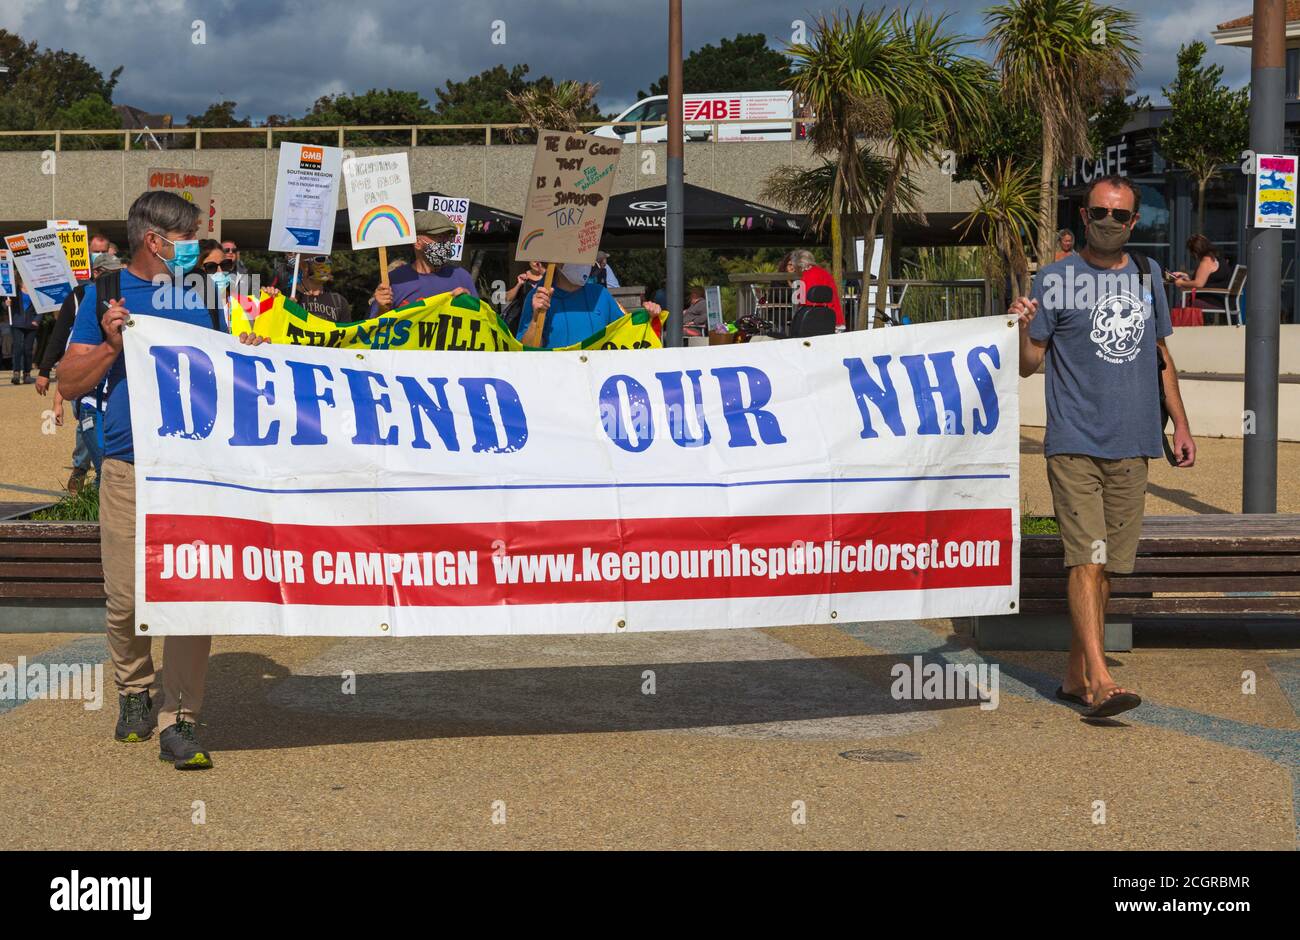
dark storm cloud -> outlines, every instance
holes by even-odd
[[[319,95],[391,87],[415,90],[434,102],[434,88],[498,64],[528,63],[533,74],[600,82],[599,105],[608,111],[624,106],[666,70],[666,4],[660,0],[538,0],[457,0],[450,2],[394,0],[255,2],[251,0],[108,0],[94,4],[77,0],[2,0],[0,26],[45,45],[78,51],[104,70],[125,65],[115,100],[149,110],[170,112],[179,120],[223,99],[238,101],[240,115],[301,114]],[[1241,85],[1249,75],[1249,52],[1214,47],[1208,32],[1219,22],[1249,12],[1249,0],[1152,0],[1120,5],[1139,12],[1144,64],[1138,78],[1139,90],[1159,101],[1161,87],[1172,79],[1179,44],[1199,37],[1211,46],[1210,60],[1226,65],[1228,82]],[[809,21],[833,5],[772,0],[686,0],[685,39],[688,50],[742,32],[763,32],[777,49],[790,37],[793,20]],[[956,30],[980,36],[986,2],[913,2],[912,7],[951,13]],[[193,44],[194,20],[203,20],[207,43]],[[504,21],[505,44],[493,43],[494,22]]]

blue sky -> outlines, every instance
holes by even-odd
[[[433,101],[435,88],[497,64],[528,63],[532,73],[600,82],[599,104],[605,111],[623,107],[665,71],[667,3],[662,0],[535,0],[367,0],[347,3],[323,0],[1,0],[0,26],[47,46],[75,50],[105,70],[125,65],[115,100],[148,110],[172,113],[178,121],[218,100],[236,100],[241,115],[300,114],[320,95],[390,87],[417,90]],[[1241,86],[1249,77],[1249,50],[1214,47],[1208,32],[1218,23],[1250,12],[1251,0],[1111,0],[1139,15],[1143,57],[1138,89],[1160,102],[1160,88],[1172,79],[1179,45],[1198,37],[1211,46],[1210,59],[1225,66],[1228,83]],[[763,32],[777,49],[790,37],[793,20],[808,21],[837,7],[800,0],[684,0],[687,49],[743,32]],[[972,35],[983,34],[982,12],[993,0],[928,0],[912,7],[952,13],[956,30]],[[195,21],[202,20],[207,42],[194,45]],[[505,44],[493,43],[494,22],[503,21]]]

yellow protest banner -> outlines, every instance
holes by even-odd
[[[87,228],[75,220],[47,220],[48,227],[56,230],[60,241],[75,277],[79,280],[88,280],[91,272]]]
[[[454,297],[448,292],[400,307],[380,316],[343,325],[312,315],[284,294],[272,296],[264,291],[259,297],[232,298],[229,309],[232,334],[252,332],[276,343],[351,349],[373,349],[527,351],[536,349],[522,345],[510,332],[496,311],[485,301],[464,293]],[[563,348],[567,350],[661,348],[660,328],[668,313],[661,313],[657,319],[638,307],[582,342]]]

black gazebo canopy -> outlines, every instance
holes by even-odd
[[[684,227],[687,244],[691,247],[746,247],[800,245],[820,241],[806,231],[807,218],[688,183],[684,187],[685,204]],[[610,198],[601,245],[607,250],[663,246],[666,217],[666,185],[659,185],[615,195]]]

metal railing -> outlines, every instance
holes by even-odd
[[[55,152],[63,150],[64,138],[110,138],[121,142],[120,150],[177,149],[202,150],[205,136],[235,135],[258,136],[261,146],[243,149],[274,149],[276,136],[293,138],[332,136],[334,145],[346,147],[348,135],[384,133],[408,138],[410,147],[421,146],[420,135],[481,133],[483,146],[492,146],[494,133],[511,141],[535,133],[530,125],[519,123],[482,124],[370,125],[338,126],[292,125],[252,128],[197,128],[193,127],[29,130],[0,130],[0,138],[33,138],[52,141]],[[784,119],[726,119],[689,122],[688,128],[709,127],[710,141],[715,143],[744,142],[719,140],[719,127],[739,124],[768,127],[770,133],[789,130],[791,142],[801,140],[800,129],[810,127],[812,122],[806,118]],[[635,127],[635,134],[624,134],[621,140],[641,145],[643,131],[652,128],[666,126],[667,121],[623,121],[606,120],[579,123],[579,129],[588,130],[614,125]],[[164,137],[173,140],[177,137],[193,137],[193,147],[149,147],[146,139],[158,140]],[[450,143],[422,145],[437,146],[471,143],[468,139]],[[353,146],[395,146],[391,143],[377,144],[364,143]],[[236,149],[227,147],[211,147],[208,149]]]
[[[890,291],[886,311],[894,321],[916,323],[993,315],[994,310],[992,284],[981,278],[949,280],[888,279]],[[787,332],[796,307],[795,274],[757,273],[729,274],[729,281],[737,287],[738,316],[754,315],[771,323],[776,330]],[[865,321],[858,316],[862,301],[860,283],[849,283],[841,298],[847,329],[865,328]]]

